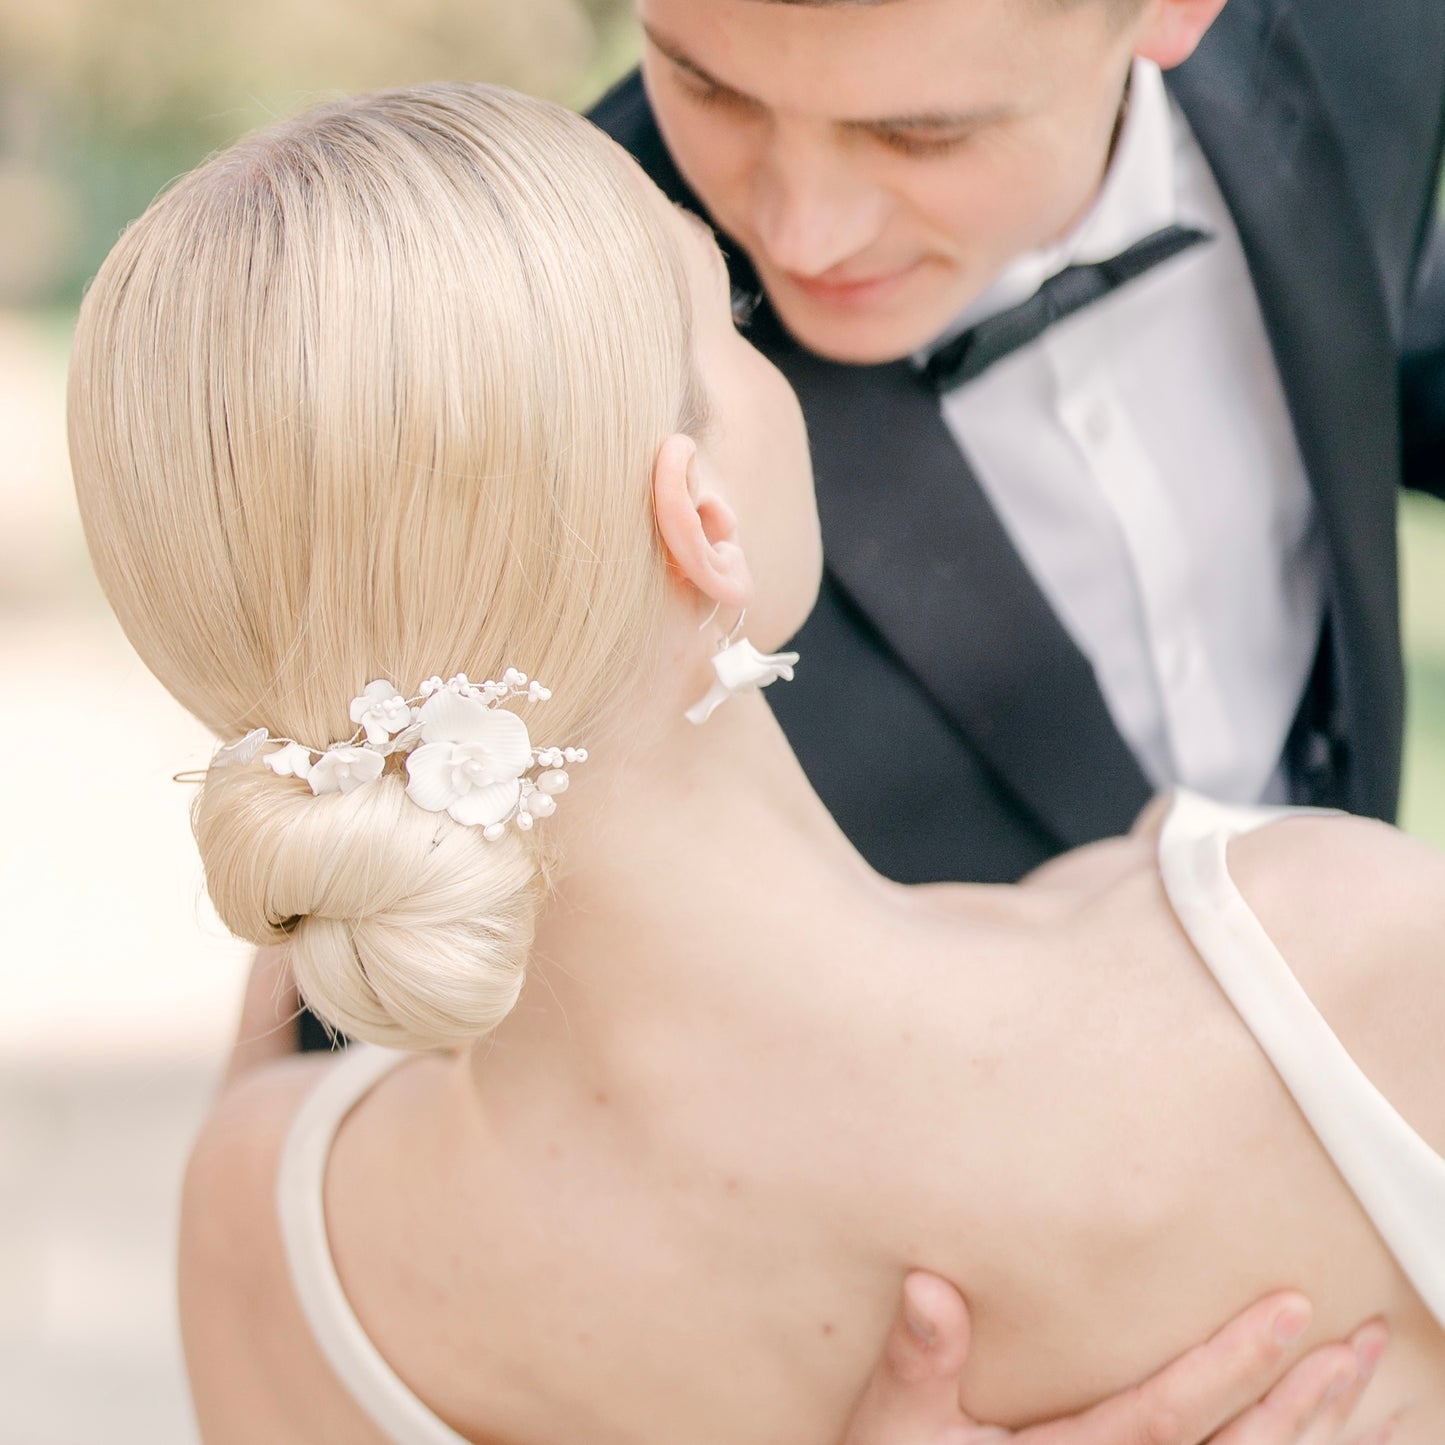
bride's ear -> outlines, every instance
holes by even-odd
[[[653,471],[653,503],[658,529],[673,568],[711,602],[728,611],[745,609],[752,601],[753,583],[747,559],[736,538],[736,516],[707,470],[694,439],[682,434],[673,434],[660,447]]]

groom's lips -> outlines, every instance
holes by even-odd
[[[821,305],[842,310],[862,309],[886,299],[916,268],[917,262],[896,270],[867,276],[836,279],[828,274],[818,277],[808,277],[785,271],[781,274],[787,283],[809,299]]]

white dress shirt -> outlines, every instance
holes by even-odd
[[[1204,156],[1152,63],[1136,60],[1128,109],[1106,180],[1093,207],[1062,245],[1018,258],[939,341],[1030,296],[1046,278],[1070,264],[1105,260],[1171,223],[1199,227],[1213,237],[1086,309],[944,398],[943,412],[1011,539],[1069,634],[1091,663],[1114,722],[1156,787],[1181,784],[1228,802],[1282,798],[1282,751],[1316,652],[1323,612],[1323,542],[1286,402],[1236,228]]]

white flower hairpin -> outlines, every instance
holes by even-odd
[[[257,729],[215,751],[211,767],[244,766],[275,745],[261,760],[276,775],[306,781],[313,794],[349,793],[380,778],[391,755],[404,754],[408,799],[428,812],[445,812],[458,823],[482,828],[487,840],[499,839],[511,822],[524,832],[556,811],[556,797],[567,790],[570,779],[564,765],[587,761],[586,748],[534,748],[522,717],[499,705],[514,697],[540,703],[551,699],[550,689],[510,667],[500,680],[474,684],[461,672],[446,682],[436,675],[420,684],[415,697],[403,697],[390,681],[374,680],[351,702],[349,716],[358,729],[350,738],[318,748]]]

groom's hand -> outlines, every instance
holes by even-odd
[[[905,1280],[903,1301],[876,1368],[863,1393],[842,1445],[1147,1445],[1345,1445],[1368,1445],[1365,1439],[1347,1436],[1348,1420],[1384,1348],[1387,1332],[1379,1322],[1364,1326],[1349,1342],[1319,1348],[1281,1375],[1310,1318],[1309,1304],[1296,1294],[1275,1295],[1257,1303],[1216,1335],[1145,1382],[1075,1417],[1013,1432],[969,1420],[959,1407],[960,1377],[970,1344],[967,1308],[955,1288],[935,1276],[914,1272]],[[1389,1428],[1369,1439],[1369,1445],[1384,1445]]]

